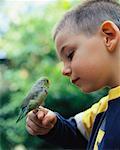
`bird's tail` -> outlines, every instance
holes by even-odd
[[[20,112],[17,120],[16,121],[17,124],[21,119],[23,119],[27,113],[27,109],[23,109],[25,110],[20,110]]]

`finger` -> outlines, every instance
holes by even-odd
[[[45,127],[52,128],[53,128],[57,120],[57,118],[55,114],[56,113],[54,113],[51,111],[48,112],[48,113],[44,118],[42,122],[42,123]]]
[[[49,110],[41,106],[40,105],[37,113],[37,116],[40,121],[42,121],[42,120],[48,112]]]
[[[57,121],[57,117],[55,113],[51,111],[50,111],[46,117],[49,116],[50,116],[49,119],[51,124],[55,124]]]
[[[45,113],[43,111],[39,110],[36,115],[38,116],[36,117],[40,120],[38,121],[42,121],[45,115]]]
[[[37,117],[33,110],[29,112],[27,116],[28,117],[32,120],[37,120]]]
[[[41,127],[36,124],[31,120],[27,118],[26,123],[28,126],[32,128],[35,132],[39,131],[39,130]]]
[[[36,114],[35,113],[34,114],[32,110],[31,112],[29,112],[28,116],[29,120],[30,120],[35,124],[40,127],[42,126],[40,121],[38,119]]]
[[[49,110],[48,109],[41,106],[40,105],[38,109],[42,111],[46,114],[47,114]]]
[[[50,129],[44,128],[40,128],[36,127],[29,119],[29,121],[26,125],[26,128],[28,132],[32,135],[43,135],[48,133]]]
[[[43,122],[39,120],[35,114],[31,111],[28,116],[26,120],[26,122],[28,125],[31,120],[36,126],[37,126],[42,129],[47,128],[45,129],[49,128],[45,126],[41,123]]]
[[[26,128],[28,132],[32,135],[35,135],[35,133],[31,127],[27,125]]]

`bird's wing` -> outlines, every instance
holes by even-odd
[[[27,106],[32,98],[33,101],[34,99],[35,101],[37,97],[40,92],[42,92],[42,88],[40,89],[36,89],[38,88],[35,89],[30,91],[24,99],[22,105],[23,108]]]

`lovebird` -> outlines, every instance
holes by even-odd
[[[34,109],[39,109],[39,105],[40,107],[41,103],[42,105],[48,94],[49,82],[49,81],[47,77],[41,77],[41,78],[37,80],[35,84],[33,85],[31,89],[26,96],[23,101],[22,106],[21,104],[19,115],[17,120],[16,123],[18,122],[27,115],[27,113]]]

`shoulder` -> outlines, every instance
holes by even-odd
[[[107,110],[108,106],[108,96],[106,96],[102,98],[101,97],[100,101],[91,106],[91,108],[87,109],[87,110],[76,115],[74,118],[76,121],[77,127],[88,140],[91,133],[94,122],[95,119],[97,115]]]

